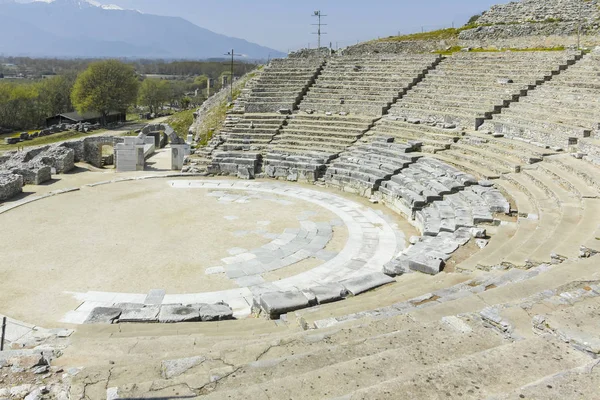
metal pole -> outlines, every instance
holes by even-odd
[[[231,79],[230,86],[230,102],[233,102],[233,83],[234,65],[234,49],[232,49],[231,56],[231,72],[230,81]]]
[[[7,317],[3,317],[2,324],[2,328],[0,340],[0,351],[3,351],[4,349],[4,345],[6,329],[7,321]]]
[[[319,10],[318,17],[318,45],[317,49],[320,50],[321,46],[321,13]]]

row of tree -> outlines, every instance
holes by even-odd
[[[141,75],[153,74],[185,76],[190,77],[204,75],[213,79],[217,79],[224,73],[230,73],[231,66],[230,59],[201,61],[173,61],[140,59],[135,61],[127,60],[123,62],[132,66]],[[77,73],[82,72],[92,63],[99,60],[87,59],[40,59],[24,57],[0,57],[0,73],[6,76],[21,75],[32,78],[38,78],[45,75],[61,75],[72,72]],[[234,66],[234,75],[240,76],[254,69],[257,65],[236,60]]]
[[[157,113],[166,105],[176,108],[187,108],[191,106],[199,106],[206,98],[207,75],[183,80],[164,80],[153,78],[143,78],[135,71],[133,65],[114,60],[90,63],[86,70],[78,74],[70,73],[33,82],[0,82],[0,127],[18,130],[35,129],[43,126],[46,118],[59,114],[76,110],[82,113],[90,111],[97,112],[105,116],[111,111],[146,110],[152,113]]]

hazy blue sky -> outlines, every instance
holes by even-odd
[[[316,47],[316,36],[309,34],[314,31],[310,24],[316,22],[316,18],[311,18],[312,11],[319,9],[328,16],[324,21],[329,24],[324,30],[329,33],[322,40],[326,43],[332,42],[334,47],[338,41],[340,47],[364,40],[396,34],[418,31],[422,25],[427,30],[451,26],[453,21],[457,26],[463,24],[472,15],[485,10],[493,4],[508,2],[504,0],[332,0],[325,1],[305,0],[295,1],[279,0],[99,0],[104,4],[115,4],[124,8],[135,9],[148,13],[183,17],[200,26],[219,33],[242,38],[283,51],[306,47],[310,41],[312,47]]]

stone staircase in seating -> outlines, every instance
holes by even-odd
[[[360,57],[352,56],[340,56],[331,58],[313,86],[311,86],[300,104],[300,109],[304,111],[313,111],[319,114],[328,113],[346,113],[377,117],[382,115],[396,99],[425,77],[428,72],[440,62],[441,57],[433,55],[404,54],[402,55],[373,55]]]
[[[550,80],[530,91],[523,97],[483,124],[479,129],[483,131],[524,139],[544,147],[551,147],[557,150],[565,150],[572,148],[576,151],[597,156],[600,155],[597,136],[600,126],[600,78],[599,53],[594,52],[584,56],[581,60]]]
[[[313,182],[321,178],[326,164],[355,143],[374,123],[374,117],[357,116],[313,115],[300,113],[291,116],[279,134],[275,137],[268,147],[264,163],[266,176],[273,178],[282,178],[294,181],[298,180],[303,181]]]
[[[248,113],[271,113],[286,110],[291,112],[297,108],[299,102],[321,71],[325,62],[322,58],[314,57],[309,58],[299,58],[277,59],[273,60],[265,69],[249,94],[246,102],[245,111]]]

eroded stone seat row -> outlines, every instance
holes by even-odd
[[[579,54],[568,52],[530,52],[526,54],[503,53],[488,53],[456,54],[444,60],[419,83],[391,108],[390,114],[406,118],[428,121],[451,123],[468,128],[473,129],[480,125],[484,119],[490,118],[497,113],[511,101],[565,69],[570,64],[574,63]],[[485,97],[481,98],[481,92],[485,92]]]
[[[300,109],[306,111],[314,111],[320,113],[351,113],[355,114],[379,116],[403,93],[422,79],[429,70],[440,61],[440,57],[431,55],[407,55],[398,56],[354,57],[342,56],[330,59],[324,69],[301,103]]]
[[[598,129],[600,121],[597,116],[600,109],[598,98],[600,87],[598,79],[598,62],[600,55],[596,53],[591,53],[549,81],[530,91],[516,103],[512,104],[483,125],[480,130],[503,134],[510,137],[517,137],[558,149],[567,149],[571,146],[583,152],[597,155],[599,154],[592,137]]]
[[[291,111],[297,108],[298,103],[308,88],[308,85],[312,83],[322,68],[324,61],[323,59],[317,57],[304,59],[300,58],[278,59],[271,61],[270,65],[266,67],[259,79],[255,82],[251,91],[248,95],[245,106],[246,112],[276,112],[280,110],[287,110]]]

